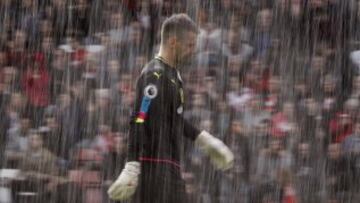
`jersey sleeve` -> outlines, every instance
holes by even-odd
[[[183,118],[184,128],[184,133],[183,133],[185,137],[189,138],[190,140],[195,141],[198,135],[200,134],[200,130],[194,126],[181,116],[182,120]]]
[[[162,115],[154,115],[157,113],[162,113],[156,109],[161,108],[162,98],[164,94],[163,92],[163,88],[161,88],[163,82],[161,78],[161,73],[157,72],[153,72],[142,75],[138,80],[136,86],[136,96],[135,103],[132,115],[130,119],[129,142],[128,147],[129,153],[128,157],[128,161],[138,161],[138,159],[142,153],[142,147],[146,141],[146,126],[148,120],[154,117],[159,117]]]

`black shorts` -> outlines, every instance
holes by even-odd
[[[187,199],[185,187],[185,183],[181,176],[180,168],[174,165],[165,163],[141,162],[141,174],[139,179],[139,183],[135,196],[134,194],[133,203],[180,203],[188,202]]]

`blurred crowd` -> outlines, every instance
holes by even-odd
[[[109,202],[105,191],[119,174],[126,160],[128,124],[133,109],[135,81],[143,66],[157,54],[160,40],[160,26],[164,19],[174,13],[187,12],[199,26],[197,54],[193,61],[180,69],[185,83],[186,106],[184,116],[201,129],[205,129],[222,139],[235,153],[235,167],[224,173],[215,170],[190,142],[184,141],[183,158],[183,175],[191,202],[262,203],[319,203],[360,202],[360,53],[360,0],[104,0],[0,0],[0,147],[1,173],[0,202]]]

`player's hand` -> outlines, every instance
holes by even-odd
[[[138,184],[138,176],[140,173],[140,163],[138,162],[128,162],[115,182],[112,184],[107,192],[109,196],[112,200],[117,200],[117,201],[129,199],[135,192]]]
[[[216,138],[207,132],[206,131],[202,131],[198,136],[196,140],[195,139],[195,144],[200,147],[201,150],[209,156],[210,160],[215,166],[216,168],[221,170],[225,170],[229,169],[233,167],[234,157],[233,153],[230,150],[222,141]]]

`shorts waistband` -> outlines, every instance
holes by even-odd
[[[139,157],[139,160],[142,161],[150,162],[161,163],[167,163],[175,166],[180,169],[181,168],[179,163],[176,161],[171,160],[167,159],[163,159],[148,157]]]

